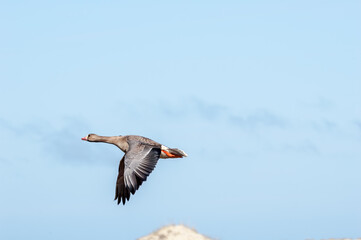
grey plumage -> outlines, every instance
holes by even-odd
[[[125,154],[119,164],[118,176],[116,181],[115,198],[118,204],[123,203],[123,206],[127,200],[128,202],[131,194],[135,194],[143,182],[147,180],[147,178],[154,169],[157,163],[159,158],[181,158],[187,156],[185,152],[181,150],[173,148],[169,148],[145,137],[132,135],[126,136],[119,136],[109,137],[99,136],[95,134],[89,134],[88,136],[81,139],[91,142],[103,142],[113,144],[122,150]]]

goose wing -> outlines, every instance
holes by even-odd
[[[130,196],[130,192],[126,187],[124,183],[124,160],[125,156],[124,155],[119,164],[119,166],[118,175],[116,183],[115,198],[114,200],[117,200],[117,202],[119,205],[122,200],[124,206],[125,203],[127,199],[129,201]]]
[[[160,156],[161,149],[152,145],[145,144],[137,142],[129,144],[129,151],[125,154],[123,158],[120,162],[119,168],[119,172],[116,187],[116,194],[115,199],[118,199],[118,204],[122,201],[124,205],[127,199],[129,201],[130,193],[134,194],[141,184],[144,182],[155,167]]]

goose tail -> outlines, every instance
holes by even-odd
[[[182,150],[177,148],[167,148],[169,147],[162,146],[161,148],[162,152],[160,157],[163,158],[181,158],[189,156]]]

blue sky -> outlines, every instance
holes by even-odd
[[[0,134],[1,153],[0,160],[0,239],[135,239],[167,224],[183,223],[209,236],[220,239],[289,239],[361,237],[361,160],[361,67],[360,1],[175,1],[138,2],[110,1],[4,1],[0,8]],[[83,143],[80,138],[91,132],[103,135],[145,135],[168,146],[184,149],[190,157],[176,160],[161,160],[147,181],[125,206],[117,206],[113,200],[118,163],[123,154],[112,145]]]

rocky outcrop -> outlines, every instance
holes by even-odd
[[[187,227],[183,225],[168,225],[146,236],[140,238],[137,240],[211,240],[210,238],[203,236],[205,235],[200,234],[193,229]]]

